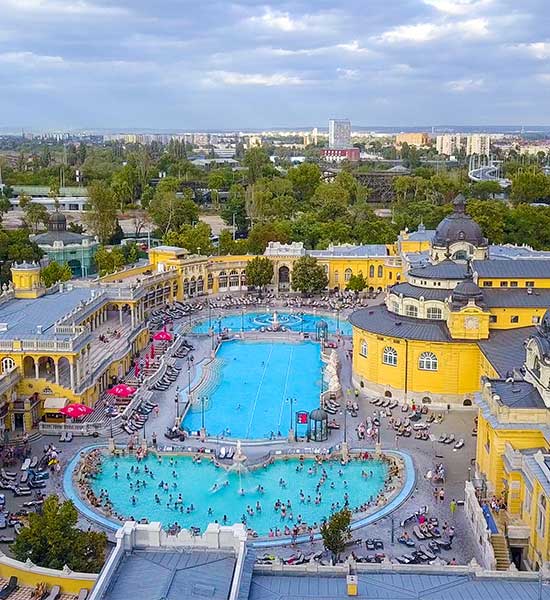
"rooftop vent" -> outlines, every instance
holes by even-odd
[[[2,331],[3,332],[8,330],[8,323],[6,322],[1,322],[0,325],[0,331]]]

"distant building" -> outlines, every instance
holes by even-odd
[[[351,121],[348,119],[329,119],[329,149],[349,149],[351,146]]]
[[[321,150],[321,155],[324,160],[328,162],[341,162],[347,160],[353,162],[359,161],[360,157],[360,152],[358,148],[349,148],[335,149],[329,148]]]
[[[476,154],[481,155],[489,156],[490,152],[491,140],[491,136],[484,134],[475,134],[466,136],[466,153],[468,156]]]
[[[452,156],[457,155],[466,142],[466,138],[460,134],[445,134],[436,136],[436,147],[437,153],[441,155]]]
[[[254,147],[261,147],[262,145],[262,138],[259,136],[248,136],[246,139],[245,145],[246,149],[250,149]]]
[[[49,196],[50,190],[49,186],[21,186],[15,185],[13,188],[13,196],[10,200],[11,205],[15,207],[19,207],[19,200],[21,195],[25,195],[30,196],[32,202],[45,206],[49,212],[53,212],[56,208],[56,204],[55,199]],[[88,192],[86,187],[76,187],[61,187],[57,198],[59,209],[65,211],[82,211],[88,201]]]
[[[429,145],[430,141],[430,138],[428,134],[424,132],[410,132],[408,133],[403,133],[397,134],[395,145],[399,146],[406,143],[410,146],[420,147]]]

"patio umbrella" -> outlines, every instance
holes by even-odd
[[[163,330],[154,334],[153,339],[159,341],[169,341],[172,339],[172,335],[168,332],[164,330]]]
[[[121,383],[114,386],[107,391],[107,393],[117,396],[121,397],[126,398],[134,394],[137,390],[135,388],[123,383]]]
[[[79,418],[83,416],[87,415],[93,412],[93,409],[85,405],[78,403],[73,403],[75,404],[70,404],[64,407],[59,410],[60,413],[71,418]]]
[[[138,377],[140,372],[140,368],[138,363],[136,360],[134,368],[134,374],[136,378]]]
[[[151,359],[154,359],[155,357],[155,346],[153,343],[151,346],[150,355]]]
[[[148,369],[149,369],[149,357],[147,354],[145,361],[145,368]]]

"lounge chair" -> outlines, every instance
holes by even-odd
[[[418,525],[417,525],[413,527],[413,532],[416,537],[420,540],[424,540],[426,537],[421,531]]]
[[[21,475],[20,482],[20,484],[26,484],[28,483],[29,475],[28,470]]]
[[[454,440],[456,439],[454,434],[451,434],[445,441],[444,443],[446,444],[450,444],[456,441]]]
[[[4,470],[5,469],[1,469],[0,472],[1,477],[7,480],[12,480],[16,478],[17,477],[17,473],[13,472],[9,472]]]
[[[56,585],[54,585],[50,590],[49,594],[46,596],[45,600],[57,600],[59,597],[61,592],[60,590],[60,586]]]
[[[38,464],[38,458],[37,456],[33,456],[30,463],[29,468],[33,469],[37,469],[36,468]]]
[[[79,592],[77,599],[78,600],[86,600],[88,596],[88,591],[86,588],[82,588]]]
[[[18,587],[18,578],[15,576],[11,576],[8,583],[5,587],[0,590],[0,599],[5,599],[9,597]]]
[[[465,443],[463,438],[460,438],[458,442],[454,445],[454,449],[456,450],[460,449],[464,446],[464,442]]]
[[[447,434],[443,434],[439,437],[438,442],[441,443],[445,443],[445,441],[447,438]]]
[[[7,526],[7,520],[5,514],[1,513],[0,514],[0,529],[5,529]]]
[[[21,471],[26,471],[30,466],[31,460],[30,458],[26,458],[23,463],[21,467]]]

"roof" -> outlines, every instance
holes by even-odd
[[[409,272],[409,276],[431,279],[453,279],[462,280],[466,274],[466,265],[464,264],[455,262],[449,259],[447,259],[435,264],[427,263],[429,264],[414,266]]]
[[[483,260],[473,262],[473,268],[480,278],[522,278],[527,279],[550,278],[550,258],[521,258],[512,260]]]
[[[531,383],[521,380],[522,381],[507,382],[503,380],[491,380],[491,385],[493,393],[498,394],[500,398],[500,403],[505,406],[516,409],[542,409],[547,408],[537,389]]]
[[[54,324],[76,307],[83,301],[88,301],[91,297],[91,290],[86,288],[74,288],[70,290],[47,295],[34,299],[14,299],[0,305],[0,323],[7,323],[9,328],[5,331],[0,331],[0,339],[8,340],[18,338],[41,336],[42,337],[54,337]],[[42,326],[42,334],[37,334],[37,326]],[[62,339],[66,337],[60,334],[55,334],[57,338]]]
[[[491,308],[511,307],[540,308],[545,308],[550,307],[550,288],[498,288],[496,289],[482,288],[484,298],[487,306]],[[526,291],[531,290],[532,294]]]
[[[65,407],[68,403],[68,399],[64,397],[49,397],[45,398],[43,406],[44,410],[58,410]]]
[[[389,311],[384,304],[353,312],[348,319],[352,325],[369,332],[391,337],[440,342],[451,341],[450,334],[444,321],[413,318],[395,314]],[[459,343],[460,340],[453,340]]]
[[[527,246],[519,246],[508,244],[504,245],[491,245],[489,248],[489,255],[490,259],[505,260],[509,260],[531,258],[550,258],[550,251],[539,251]]]
[[[483,353],[501,377],[506,377],[507,373],[514,369],[518,369],[523,365],[525,358],[525,354],[524,341],[536,332],[534,327],[519,328],[506,330],[499,330],[491,329],[489,339],[477,341],[478,345]]]
[[[319,258],[340,256],[345,257],[384,257],[388,255],[385,244],[371,244],[369,245],[349,245],[331,246],[327,249],[323,250],[313,250],[308,252],[308,254]]]
[[[52,246],[57,241],[62,241],[64,245],[75,244],[82,245],[83,240],[92,240],[92,237],[68,231],[48,231],[44,233],[30,236],[31,240],[40,246]]]
[[[101,600],[153,600],[162,598],[164,600],[184,600],[209,598],[211,600],[226,600],[229,596],[236,560],[233,554],[221,551],[181,550],[172,551],[133,551],[125,555],[113,576],[109,587],[103,595]]]
[[[373,600],[484,600],[488,599],[511,600],[521,599],[526,600],[550,600],[550,587],[545,583],[542,588],[542,596],[539,596],[539,584],[534,578],[530,581],[514,579],[485,577],[481,578],[462,574],[458,575],[441,572],[433,574],[378,572],[358,572],[358,597]],[[342,576],[324,576],[302,573],[294,575],[275,575],[254,573],[248,600],[343,600],[348,598],[346,591],[346,579]]]
[[[44,196],[48,196],[50,190],[50,186],[28,185],[14,185],[13,188],[14,194],[18,194],[25,193],[29,195]],[[80,197],[89,195],[86,187],[68,186],[68,187],[59,187],[59,197],[70,196]]]
[[[435,230],[419,228],[418,230],[413,232],[409,232],[407,239],[402,241],[431,241],[435,234]]]
[[[437,288],[415,286],[409,283],[398,283],[389,288],[389,292],[397,295],[401,294],[405,297],[414,298],[418,299],[422,297],[426,300],[436,300],[443,301],[451,296],[452,290]]]

